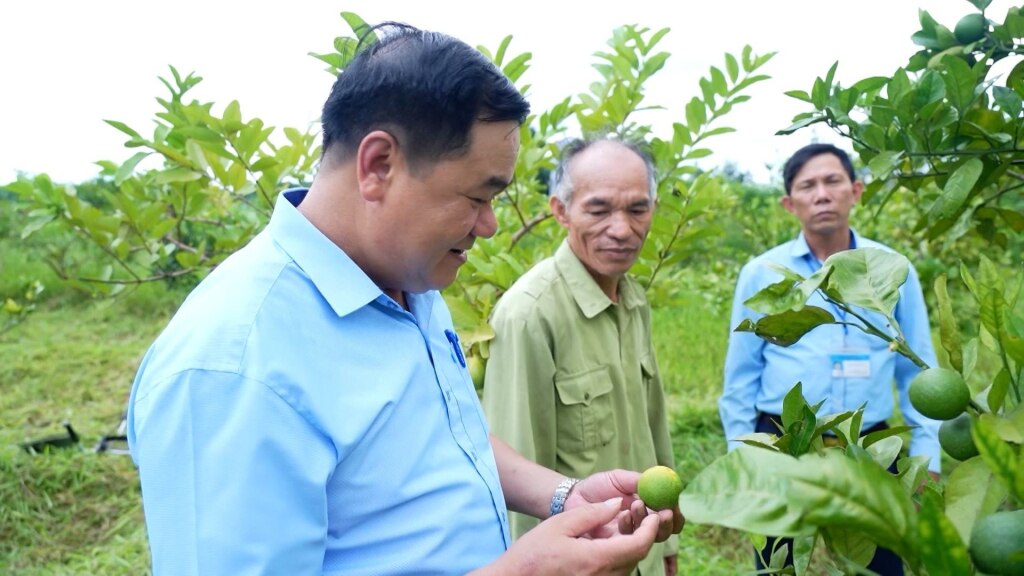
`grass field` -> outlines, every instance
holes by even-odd
[[[67,303],[40,308],[21,324],[0,336],[0,451],[0,575],[136,575],[148,573],[148,554],[137,475],[128,455],[98,454],[91,450],[102,435],[115,432],[123,412],[133,373],[143,353],[183,295],[151,288],[111,302],[94,302],[71,298]],[[725,450],[715,404],[727,331],[724,308],[699,300],[654,312],[658,355],[673,408],[673,431],[679,471],[686,480]],[[750,557],[742,537],[729,531],[688,525],[681,539],[681,566],[686,574],[737,574],[748,568]],[[62,432],[61,423],[69,420],[81,437],[81,448],[31,457],[17,446],[24,440]]]

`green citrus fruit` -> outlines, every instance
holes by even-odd
[[[478,356],[469,356],[466,360],[468,369],[473,382],[476,389],[483,389],[486,363],[485,360]]]
[[[678,506],[678,500],[683,488],[682,482],[675,470],[665,466],[655,466],[648,469],[641,474],[638,485],[638,494],[643,502],[651,509],[658,510],[670,509]]]
[[[987,574],[1002,576],[1024,574],[1024,510],[997,512],[978,520],[971,532],[969,550],[972,559],[978,569]]]
[[[954,36],[959,43],[966,44],[979,40],[984,36],[988,26],[986,20],[982,14],[978,13],[973,13],[965,16],[958,21],[954,29]]]
[[[1023,61],[1018,62],[1007,76],[1006,86],[1014,90],[1019,94],[1024,95],[1024,59]]]
[[[970,400],[970,391],[960,374],[956,371],[944,368],[930,368],[920,372],[911,382],[909,390],[909,399],[914,408],[926,417],[939,420],[950,420],[964,412]]]
[[[978,455],[978,450],[971,435],[971,417],[965,412],[953,419],[943,422],[940,427],[938,434],[939,442],[944,451],[956,460],[963,461]]]

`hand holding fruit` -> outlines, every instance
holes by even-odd
[[[613,470],[595,474],[584,479],[571,490],[565,502],[565,509],[592,503],[601,502],[617,497],[622,497],[622,510],[616,518],[591,534],[596,537],[606,537],[615,533],[630,533],[640,525],[645,517],[654,512],[659,518],[657,541],[664,541],[672,534],[681,532],[685,522],[676,502],[671,509],[657,511],[649,510],[645,503],[636,497],[641,474],[633,471]]]

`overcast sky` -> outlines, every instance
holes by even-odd
[[[684,104],[699,92],[698,81],[711,65],[722,66],[724,52],[738,53],[748,43],[756,53],[779,52],[762,70],[773,77],[750,92],[752,100],[736,108],[724,121],[738,131],[707,142],[716,153],[705,162],[713,166],[731,161],[763,183],[769,180],[789,153],[814,139],[838,142],[827,130],[804,130],[786,138],[773,135],[807,106],[782,94],[793,89],[809,91],[814,79],[839,60],[837,79],[847,85],[865,76],[888,75],[916,50],[909,37],[919,28],[918,10],[922,7],[950,28],[974,7],[965,0],[744,0],[585,2],[522,0],[517,2],[376,0],[271,2],[220,0],[175,0],[160,3],[143,0],[26,0],[0,2],[0,184],[14,179],[17,171],[48,173],[57,180],[78,181],[97,175],[96,160],[125,161],[134,151],[123,148],[124,136],[101,120],[118,119],[149,135],[157,96],[166,92],[156,77],[167,74],[171,64],[183,73],[194,71],[204,78],[193,97],[217,103],[215,111],[237,98],[246,117],[256,116],[273,126],[313,127],[333,79],[308,52],[330,52],[333,38],[350,32],[338,13],[351,10],[370,22],[395,20],[451,34],[475,46],[496,47],[503,36],[512,34],[512,52],[533,52],[532,66],[524,80],[533,85],[528,95],[535,111],[542,111],[567,96],[582,92],[600,76],[591,67],[615,27],[624,24],[672,28],[659,48],[673,54],[662,71],[651,83],[646,102],[666,106],[666,111],[646,113],[645,120],[662,127],[681,117]],[[995,0],[986,13],[1001,22],[1013,1]]]

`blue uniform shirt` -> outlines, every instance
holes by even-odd
[[[754,432],[758,412],[781,414],[784,397],[797,382],[802,382],[804,396],[810,405],[826,399],[818,416],[856,409],[866,402],[863,423],[865,428],[891,418],[894,409],[893,386],[895,382],[901,412],[908,426],[912,426],[910,454],[930,457],[929,470],[940,470],[940,450],[937,438],[938,422],[924,417],[910,405],[907,389],[919,368],[903,356],[890,351],[885,341],[849,326],[825,325],[816,328],[790,347],[772,345],[750,332],[731,332],[726,356],[723,393],[719,402],[720,413],[730,450],[740,444],[734,438]],[[783,278],[765,265],[771,261],[808,277],[822,265],[811,251],[802,233],[798,238],[774,248],[747,263],[740,272],[735,292],[729,330],[733,330],[745,317],[755,321],[762,315],[744,306],[743,302],[761,289]],[[916,272],[911,268],[907,280],[900,290],[900,297],[894,315],[911,348],[930,366],[937,366],[924,299]],[[837,377],[833,372],[836,358],[844,356],[865,357],[870,363],[870,377]],[[816,292],[807,302],[840,317],[840,312]],[[859,313],[881,330],[889,327],[883,315],[859,309]],[[854,247],[892,249],[851,232]],[[860,322],[852,316],[845,321]]]
[[[192,293],[145,356],[134,383],[129,404],[128,433],[132,455],[139,468],[154,575],[225,574],[461,574],[495,560],[510,544],[506,509],[487,430],[473,385],[449,335],[453,323],[439,293],[407,294],[408,312],[387,296],[337,247],[295,210],[305,190],[282,193],[268,227],[222,264]]]

